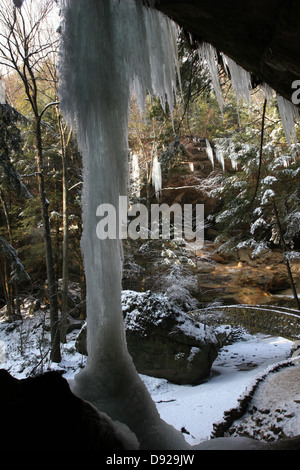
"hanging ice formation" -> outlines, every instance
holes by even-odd
[[[219,80],[217,60],[217,52],[215,48],[210,44],[204,42],[198,46],[198,51],[200,62],[206,62],[211,78],[213,87],[215,92],[216,96],[221,112],[223,111],[223,105],[224,105],[223,101],[222,92]]]
[[[288,145],[292,145],[293,142],[296,143],[297,139],[295,128],[295,120],[299,119],[299,111],[297,107],[292,103],[287,100],[281,96],[277,94],[277,100],[279,112],[282,122],[284,130]]]
[[[162,177],[161,164],[158,160],[157,154],[153,159],[152,170],[152,185],[154,186],[156,198],[158,199],[161,197],[162,183]]]
[[[250,91],[252,87],[251,82],[251,74],[236,63],[230,58],[223,53],[219,53],[223,61],[224,68],[230,76],[232,85],[236,94],[238,102],[245,100],[250,108],[251,100],[251,95]],[[207,43],[203,42],[198,48],[199,57],[202,65],[206,66],[210,74],[213,86],[220,109],[222,114],[224,104],[218,75],[217,52],[213,46]],[[299,119],[299,109],[293,104],[284,98],[277,94],[278,107],[284,130],[288,145],[297,142],[295,127],[295,121]],[[270,86],[262,83],[261,87],[267,100],[273,99],[273,91]]]
[[[233,61],[232,59],[228,57],[224,54],[221,54],[222,56],[225,69],[228,68],[230,74],[232,85],[236,94],[238,102],[239,101],[245,100],[250,108],[251,100],[250,92],[251,88],[251,74]]]
[[[217,144],[215,147],[215,152],[216,158],[219,163],[222,167],[223,172],[225,171],[225,167],[224,154],[221,149]],[[214,152],[209,140],[207,138],[206,141],[206,152],[209,159],[211,163],[213,168],[214,168]]]
[[[221,149],[217,148],[215,150],[217,160],[222,167],[223,172],[225,172],[225,167],[224,154]]]
[[[209,159],[211,163],[213,168],[214,168],[214,157],[213,150],[210,143],[208,139],[206,139],[206,152]]]
[[[128,122],[130,97],[134,92],[142,110],[147,91],[160,97],[163,106],[168,101],[171,111],[176,78],[177,51],[176,46],[176,27],[169,19],[156,11],[144,6],[140,0],[65,0],[63,11],[64,19],[60,60],[60,92],[62,109],[66,117],[76,126],[79,145],[83,155],[84,177],[83,202],[83,222],[84,230],[82,242],[87,288],[87,343],[88,355],[86,367],[76,376],[71,384],[74,393],[87,400],[114,420],[125,424],[137,438],[141,449],[183,449],[189,447],[181,433],[161,420],[155,405],[142,381],[137,373],[127,349],[121,305],[121,242],[118,238],[99,240],[96,234],[97,217],[96,210],[100,204],[107,203],[118,209],[119,195],[126,195],[126,184],[128,180]]]

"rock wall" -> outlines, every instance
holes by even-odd
[[[249,0],[245,1],[237,0],[226,1],[220,0],[161,0],[156,3],[156,8],[169,16],[189,33],[199,40],[211,43],[218,51],[223,52],[244,68],[254,75],[254,82],[262,81],[268,84],[282,96],[291,101],[292,91],[291,87],[294,80],[299,80],[300,74],[300,64],[299,60],[300,48],[300,4],[298,0]]]
[[[78,398],[71,392],[67,380],[62,377],[61,373],[52,371],[45,374],[20,380],[16,379],[3,369],[0,373],[0,411],[1,419],[0,436],[2,449],[24,450],[28,452],[38,452],[44,450],[53,450],[57,447],[64,451],[77,450],[121,451],[126,448],[126,436],[113,422],[108,416],[98,413],[94,407]],[[137,448],[135,444],[133,448]]]
[[[270,306],[231,305],[233,306],[224,306],[219,309],[213,308],[208,308],[198,312],[197,318],[204,323],[209,325],[228,324],[236,326],[243,326],[253,333],[263,333],[273,335],[278,335],[295,341],[300,339],[300,311],[298,315],[296,310],[289,309],[285,307]]]

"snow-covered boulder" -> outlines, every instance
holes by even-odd
[[[160,294],[155,294],[148,291],[143,293],[127,290],[122,292],[122,302],[128,349],[132,357],[138,372],[146,375],[163,378],[177,384],[195,384],[209,376],[212,364],[217,356],[217,340],[211,327],[207,327],[171,303],[167,296]]]
[[[217,340],[212,329],[203,325],[175,305],[171,304],[167,296],[160,294],[155,294],[148,291],[143,293],[127,290],[122,292],[122,304],[128,349],[139,373],[152,376],[165,378],[171,382],[179,384],[192,384],[197,383],[208,376],[213,362],[217,356]]]
[[[209,376],[212,364],[217,356],[217,340],[212,329],[200,323],[176,306],[171,304],[167,296],[160,294],[154,294],[149,291],[142,293],[128,290],[122,292],[122,303],[128,349],[132,357],[138,372],[147,375],[166,379],[177,384],[195,384]]]
[[[142,374],[165,379],[177,384],[195,384],[209,376],[212,364],[218,353],[218,341],[212,328],[196,321],[192,316],[184,312],[177,306],[171,303],[166,295],[149,292],[138,292],[126,289],[122,294],[122,305],[128,350],[131,355],[138,372]],[[86,327],[84,326],[78,336],[75,347],[79,352],[86,355]]]

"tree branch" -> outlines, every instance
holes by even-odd
[[[44,108],[39,115],[39,119],[40,121],[45,111],[51,106],[59,105],[61,103],[58,101],[53,101],[55,102],[48,103]]]

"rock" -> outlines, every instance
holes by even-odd
[[[212,364],[218,353],[218,341],[211,327],[206,327],[192,317],[175,306],[171,306],[167,297],[160,294],[153,294],[149,291],[144,293],[132,291],[122,291],[122,301],[128,350],[139,373],[160,378],[164,378],[175,384],[196,384],[209,376]],[[79,352],[86,355],[86,328],[84,327],[78,336],[75,346]]]
[[[78,335],[75,342],[75,349],[81,354],[86,356],[88,355],[87,350],[86,334],[87,332],[87,325],[85,322],[82,326]]]
[[[41,301],[39,299],[37,300],[30,305],[29,310],[29,314],[32,315],[40,309],[41,305]]]
[[[267,304],[261,305],[243,305],[224,305],[215,307],[213,306],[197,311],[197,318],[201,321],[206,321],[208,325],[221,325],[242,326],[252,333],[260,333],[287,338],[291,340],[298,341],[300,337],[300,315],[297,315],[294,309]]]
[[[251,251],[252,250],[243,248],[238,250],[238,257],[239,261],[247,263],[251,262],[250,261]]]
[[[210,258],[211,260],[224,265],[225,261],[224,257],[216,253],[212,253],[210,256]]]
[[[292,358],[297,357],[299,357],[300,355],[300,341],[298,340],[296,341],[295,341],[292,347],[291,352],[291,356]]]
[[[121,428],[107,416],[98,412],[93,406],[77,397],[72,393],[67,382],[59,372],[49,372],[39,376],[18,380],[10,375],[6,370],[0,370],[0,408],[1,422],[0,433],[1,445],[6,449],[23,449],[30,453],[31,448],[37,451],[53,449],[57,446],[68,451],[75,450],[121,451],[125,449],[129,441],[127,434],[127,430],[122,432]]]
[[[265,0],[250,0],[243,2],[236,0],[225,2],[218,0],[207,1],[199,0],[161,0],[154,6],[167,15],[183,29],[191,35],[196,42],[200,40],[208,42],[231,58],[242,67],[251,72],[257,83],[267,83],[279,94],[288,100],[292,99],[291,84],[300,77],[299,53],[300,23],[300,6],[298,2],[288,2]],[[229,7],[231,14],[228,15]]]
[[[67,316],[67,333],[69,333],[77,329],[81,330],[83,323],[83,321],[75,319],[74,320],[71,316]]]

